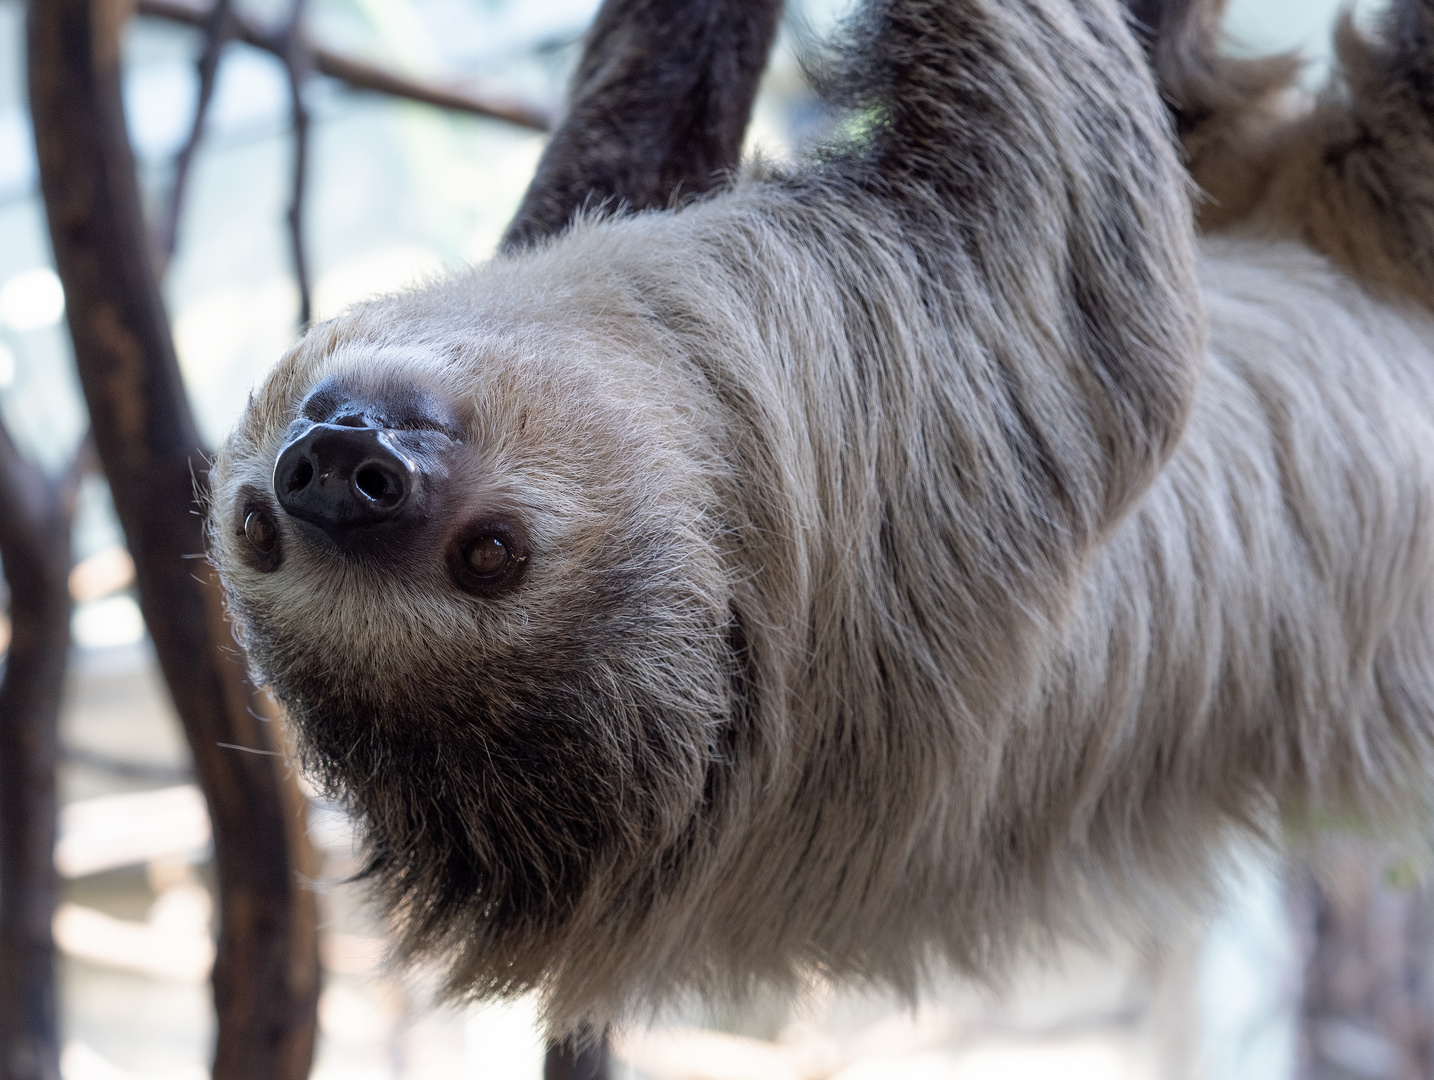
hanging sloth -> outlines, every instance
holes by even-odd
[[[555,1031],[608,1023],[684,993],[724,996],[810,973],[913,989],[933,963],[988,973],[1031,934],[1136,910],[1154,888],[1197,882],[1230,826],[1302,818],[1315,809],[1405,814],[1423,807],[1434,750],[1434,116],[1434,2],[1394,0],[1376,41],[1341,32],[1344,82],[1304,112],[1288,106],[1289,63],[1221,62],[1213,50],[1218,7],[1134,5],[1153,65],[1113,0],[872,0],[853,23],[827,98],[850,112],[839,137],[797,168],[753,167],[730,187],[675,210],[581,218],[560,236],[408,292],[370,302],[309,331],[258,389],[213,469],[212,551],[256,673],[285,704],[306,767],[360,822],[372,884],[409,956],[443,962],[453,990],[487,996],[540,988]],[[1163,81],[1217,229],[1196,240],[1189,188],[1151,68]]]

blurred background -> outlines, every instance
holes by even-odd
[[[915,1013],[888,999],[814,989],[800,1001],[759,1003],[737,1016],[683,1010],[616,1038],[617,1077],[683,1080],[1138,1078],[1188,1077],[1272,1080],[1294,1075],[1300,993],[1299,949],[1281,873],[1258,851],[1231,852],[1221,910],[1202,924],[1177,924],[1120,947],[1064,950],[1017,976],[1003,994],[955,983],[938,987]],[[207,978],[212,958],[213,886],[207,813],[132,593],[133,576],[102,478],[87,478],[81,490],[75,537],[73,655],[62,722],[61,832],[55,860],[65,883],[54,929],[61,952],[65,1080],[195,1080],[206,1075],[214,1024]],[[313,122],[306,224],[316,321],[356,300],[489,255],[516,207],[544,143],[541,133],[351,89],[319,77],[306,86]],[[299,310],[286,227],[291,149],[287,74],[273,56],[238,43],[225,50],[163,289],[184,375],[206,442],[217,444],[241,410],[247,393],[295,335]],[[350,831],[338,810],[314,802],[309,835],[324,858],[319,878],[325,976],[315,1077],[330,1080],[478,1077],[537,1080],[544,1050],[531,1004],[465,1009],[434,1006],[423,973],[400,977],[384,969],[382,934],[345,878],[356,866]],[[85,426],[41,205],[24,92],[23,4],[0,0],[0,411],[26,454],[56,471],[71,459]],[[555,109],[596,0],[313,0],[306,15],[314,42],[422,79]],[[125,35],[124,106],[148,210],[159,212],[195,110],[200,32],[167,19],[135,17]],[[834,0],[792,0],[748,141],[770,156],[790,155],[814,129],[817,117],[796,54],[847,8]],[[1228,27],[1241,50],[1304,49],[1313,83],[1326,71],[1335,0],[1233,0]],[[235,6],[257,26],[274,22],[287,5],[252,0]],[[1363,1046],[1350,1059],[1378,1064],[1378,1047]]]

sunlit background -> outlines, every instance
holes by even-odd
[[[942,986],[914,1015],[890,1001],[814,990],[801,1002],[757,1005],[741,1015],[673,1014],[651,1029],[618,1035],[619,1075],[656,1080],[817,1080],[1197,1077],[1276,1080],[1292,1071],[1297,979],[1277,879],[1255,854],[1232,857],[1228,905],[1219,917],[1111,952],[1074,952],[1018,979],[1004,1000],[962,985]],[[63,727],[62,838],[55,858],[67,884],[55,928],[62,956],[65,1080],[196,1080],[205,1075],[213,1024],[207,984],[212,911],[208,821],[131,592],[133,574],[101,480],[84,485],[76,538],[74,660]],[[501,124],[355,92],[321,79],[308,88],[314,123],[306,230],[319,320],[364,297],[489,256],[516,206],[542,148],[542,136]],[[238,44],[227,49],[164,290],[183,372],[206,441],[220,441],[254,384],[295,336],[298,307],[286,232],[290,155],[287,76],[273,57]],[[316,805],[310,835],[323,854],[324,989],[317,1076],[325,1080],[480,1077],[537,1080],[542,1050],[531,1003],[484,1009],[435,1008],[422,975],[400,978],[382,969],[382,936],[342,878],[355,867],[349,831],[338,813]],[[69,461],[85,424],[63,320],[65,297],[51,266],[25,105],[22,4],[0,0],[0,411],[27,453],[54,469]],[[594,0],[313,0],[309,26],[316,41],[415,75],[556,107]],[[160,206],[196,100],[199,32],[140,17],[126,37],[125,106],[148,207]],[[788,154],[810,126],[813,111],[793,52],[846,7],[830,0],[789,0],[788,21],[756,111],[751,140],[770,154]],[[1313,82],[1322,77],[1337,0],[1234,0],[1228,25],[1245,50],[1304,48]],[[282,15],[283,0],[236,5],[259,21]]]

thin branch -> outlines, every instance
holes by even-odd
[[[192,782],[195,778],[193,770],[190,766],[130,760],[88,747],[68,744],[60,746],[60,756],[67,763],[105,773],[118,778],[166,786]]]
[[[522,203],[503,240],[503,249],[515,250],[563,230],[579,208],[608,202],[633,209],[668,206],[679,193],[700,193],[726,182],[738,161],[755,94],[777,27],[782,0],[605,0],[588,35],[570,93],[570,108],[546,149]],[[548,1045],[544,1080],[606,1080],[612,1072],[606,1035],[587,1034],[575,1040]]]
[[[176,158],[170,196],[165,213],[160,222],[156,240],[157,273],[162,275],[175,249],[184,193],[192,159],[203,133],[205,121],[215,85],[219,61],[224,48],[235,32],[235,23],[230,0],[218,0],[203,21],[204,48],[198,61],[199,93],[189,136]]]
[[[302,19],[305,0],[292,0],[290,16],[276,40],[288,79],[291,99],[291,122],[294,145],[290,204],[287,217],[291,244],[291,255],[300,296],[300,326],[306,329],[312,320],[311,284],[304,240],[304,198],[310,139],[310,115],[304,97],[304,87],[313,68],[313,56],[302,32]]]
[[[316,47],[314,53],[317,70],[322,74],[339,80],[356,89],[376,92],[448,109],[499,120],[536,131],[548,131],[553,125],[553,116],[549,110],[527,103],[477,96],[465,89],[432,84],[395,73],[379,66]]]
[[[438,107],[502,121],[532,130],[545,131],[552,126],[552,117],[549,111],[535,105],[480,95],[461,88],[438,85],[406,76],[310,43],[314,68],[318,73],[337,79],[358,90],[376,92]],[[138,0],[135,13],[202,28],[211,12],[184,0]],[[236,16],[234,38],[282,58],[282,43],[241,16]]]

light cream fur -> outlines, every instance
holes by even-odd
[[[754,172],[732,191],[676,212],[584,221],[556,242],[357,309],[309,332],[258,391],[214,469],[213,552],[256,667],[288,703],[306,759],[368,829],[376,887],[412,953],[446,963],[455,989],[482,995],[541,988],[555,1030],[629,1017],[686,991],[725,996],[813,971],[914,990],[933,962],[991,975],[1032,934],[1126,916],[1163,886],[1196,882],[1228,829],[1322,808],[1385,814],[1421,811],[1434,754],[1434,327],[1424,295],[1330,244],[1317,251],[1295,194],[1240,215],[1234,233],[1195,241],[1184,180],[1136,44],[1106,0],[896,0],[874,4],[839,82],[863,111],[854,139],[794,175]],[[376,571],[306,542],[284,521],[284,565],[265,574],[245,562],[239,493],[268,490],[278,449],[305,393],[336,371],[363,383],[417,382],[452,403],[464,435],[457,517],[481,510],[518,517],[533,537],[530,576],[514,594],[487,603],[456,591],[433,551]],[[1349,218],[1336,231],[1399,233],[1397,221]]]

